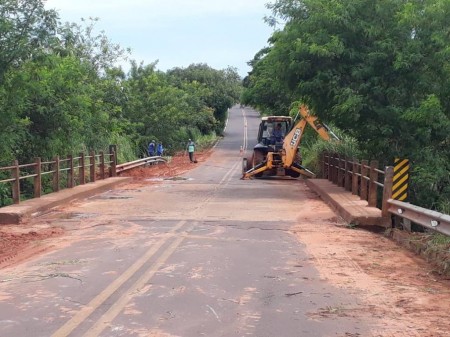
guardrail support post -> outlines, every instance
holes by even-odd
[[[79,156],[79,181],[80,185],[86,184],[85,183],[85,157],[84,153],[80,153]]]
[[[15,178],[12,189],[12,196],[14,204],[19,204],[20,202],[20,171],[19,164],[18,160],[14,160],[13,163],[14,168],[11,170],[12,178]]]
[[[357,195],[358,193],[358,184],[359,176],[358,178],[359,168],[359,160],[355,158],[353,158],[352,181],[352,193],[353,195]]]
[[[60,188],[60,160],[59,156],[57,156],[54,158],[53,171],[53,192],[58,192]]]
[[[389,214],[388,210],[389,206],[388,201],[391,197],[392,196],[392,192],[393,180],[394,170],[393,166],[387,166],[385,169],[384,186],[383,190],[382,209],[382,216],[386,218]]]
[[[41,159],[42,158],[38,157],[36,158],[35,159],[35,168],[34,187],[34,198],[37,198],[41,197],[42,193],[41,182]]]
[[[378,181],[378,173],[376,170],[378,167],[378,161],[374,160],[372,160],[370,164],[370,176],[369,191],[368,202],[368,206],[372,207],[376,207],[377,205],[377,187],[378,187],[376,183],[374,183]]]
[[[96,162],[95,153],[96,152],[92,151],[90,153],[90,182],[95,182],[96,180]]]

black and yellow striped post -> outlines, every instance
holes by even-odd
[[[408,195],[409,167],[410,169],[409,159],[402,159],[396,158],[394,162],[394,175],[393,179],[392,198],[393,199],[401,201],[405,201],[407,199]]]

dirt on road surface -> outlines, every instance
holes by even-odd
[[[450,281],[437,274],[431,265],[382,234],[362,229],[348,227],[338,216],[329,218],[330,209],[311,191],[311,197],[314,201],[314,208],[303,210],[298,222],[290,231],[304,244],[323,280],[335,286],[364,296],[363,300],[366,306],[364,311],[348,307],[326,307],[321,311],[310,315],[312,320],[324,317],[379,317],[386,325],[378,335],[375,331],[374,336],[411,336],[411,326],[420,326],[415,336],[450,336],[450,323],[448,319],[450,310]],[[12,266],[44,251],[58,248],[53,237],[65,235],[63,230],[35,219],[19,226],[4,226],[0,228],[0,267]],[[173,179],[195,167],[182,153],[173,157],[168,164],[140,168],[125,174],[136,178],[122,189],[133,189],[146,184],[158,184],[161,179]],[[208,158],[210,152],[197,153],[197,159],[200,163]],[[301,260],[297,266],[301,269]]]
[[[22,262],[40,253],[56,248],[49,239],[64,235],[64,229],[40,223],[39,221],[28,220],[19,225],[4,225],[0,226],[0,268],[10,267]],[[169,158],[168,164],[161,164],[138,168],[130,171],[123,172],[120,176],[128,176],[134,178],[132,182],[126,186],[121,187],[125,189],[132,189],[147,184],[154,184],[163,179],[168,179],[175,178],[195,167],[198,164],[190,163],[188,156],[181,152]],[[200,163],[205,161],[211,155],[211,150],[196,152],[196,160]],[[59,207],[58,210],[63,210],[63,207]]]

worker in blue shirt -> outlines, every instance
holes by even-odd
[[[151,157],[155,155],[155,149],[156,145],[154,140],[153,140],[149,143],[148,148],[148,155]]]

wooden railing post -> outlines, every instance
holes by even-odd
[[[60,160],[59,156],[56,156],[54,159],[53,172],[53,192],[58,192],[60,188]]]
[[[79,156],[79,181],[80,185],[86,184],[85,183],[85,157],[84,153],[80,153]]]
[[[102,150],[100,153],[100,175],[101,179],[105,179],[105,160],[104,153]]]
[[[327,154],[328,156],[327,162],[328,166],[328,179],[331,183],[332,181],[333,174],[332,171],[332,162],[331,153],[328,152]]]
[[[68,155],[68,166],[67,187],[69,188],[73,188],[74,186],[74,166],[73,155]]]
[[[42,183],[42,179],[41,181],[42,175],[41,176],[42,171],[41,164],[41,159],[40,157],[36,157],[35,160],[35,167],[34,186],[34,198],[38,198],[41,197],[42,193],[42,187],[41,189]]]
[[[347,157],[345,160],[345,169],[344,184],[345,190],[350,191],[351,189],[351,167],[350,165],[351,163]]]
[[[111,177],[115,177],[117,176],[116,163],[116,155],[114,151],[111,153],[111,157],[110,159],[111,161],[111,165],[110,170],[111,168],[110,175]]]
[[[92,151],[90,153],[90,182],[95,182],[96,180],[96,166],[95,153],[96,152]]]
[[[383,190],[382,209],[382,216],[386,218],[389,214],[388,210],[389,206],[388,201],[392,196],[392,189],[393,183],[394,169],[391,165],[385,168],[384,186]]]
[[[362,160],[361,163],[361,193],[360,198],[363,200],[367,200],[368,194],[367,181],[366,179],[368,171],[368,161],[366,160]]]
[[[331,180],[333,184],[337,184],[337,169],[336,167],[337,163],[337,159],[335,154],[333,154],[332,161],[332,180]]]
[[[109,153],[112,155],[114,152],[114,157],[115,165],[119,164],[118,163],[117,158],[117,145],[113,144],[114,145],[109,145]]]
[[[322,176],[320,176],[324,179],[326,179],[326,169],[325,160],[326,156],[325,152],[322,152],[321,155],[321,160]]]
[[[369,189],[368,202],[368,206],[372,207],[376,207],[377,205],[377,189],[378,187],[376,183],[378,180],[378,173],[376,170],[378,167],[378,161],[374,160],[372,160],[370,164],[370,178]]]
[[[359,175],[358,177],[359,169],[359,160],[355,158],[353,158],[353,165],[352,184],[352,193],[353,195],[357,195],[358,193],[358,187]]]
[[[14,160],[12,165],[14,166],[11,173],[13,178],[15,179],[13,183],[12,190],[12,195],[13,201],[16,205],[20,203],[20,171],[19,164],[18,160]]]
[[[338,177],[337,184],[339,187],[343,187],[343,180],[344,176],[343,165],[342,156],[340,155],[338,155],[338,166],[337,164],[338,170]]]

